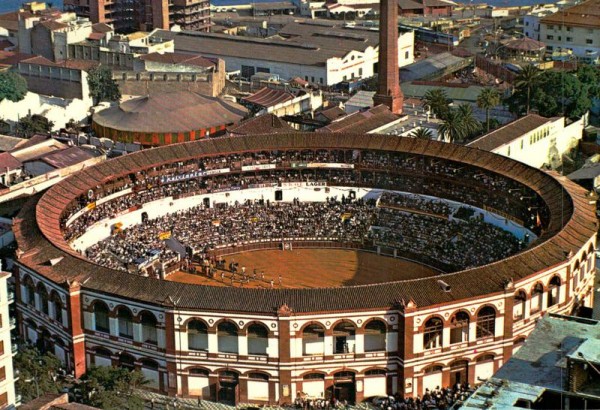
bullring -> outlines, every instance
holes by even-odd
[[[569,313],[592,306],[596,225],[593,203],[583,189],[563,178],[487,152],[439,142],[371,135],[333,134],[286,134],[209,139],[143,151],[84,170],[56,185],[23,209],[14,228],[18,244],[17,305],[22,334],[32,342],[38,341],[55,352],[78,377],[91,365],[118,365],[140,369],[150,381],[149,388],[168,394],[234,403],[291,403],[300,392],[316,397],[334,395],[352,402],[371,396],[399,393],[405,396],[421,395],[427,388],[467,382],[474,384],[490,375],[517,349],[534,326],[535,319],[546,312]],[[235,206],[233,199],[281,203],[330,200],[329,196],[378,199],[385,192],[405,197],[416,193],[424,201],[441,201],[454,210],[470,209],[482,219],[520,234],[520,249],[503,259],[459,270],[451,257],[438,266],[428,249],[393,235],[369,237],[360,241],[339,235],[248,240],[233,244],[223,241],[203,250],[230,258],[231,253],[266,250],[292,253],[298,250],[332,248],[409,259],[436,269],[438,274],[374,283],[302,287],[285,285],[241,287],[241,279],[223,287],[169,280],[169,264],[148,271],[106,268],[85,259],[91,231],[101,239],[170,212],[195,206],[217,209]],[[403,208],[400,219],[429,212]],[[406,249],[423,249],[421,254]],[[302,275],[302,265],[294,273]]]

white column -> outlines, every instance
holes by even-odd
[[[476,319],[474,319],[469,322],[469,341],[475,341],[476,339]]]
[[[144,342],[144,340],[142,340],[142,324],[140,323],[134,322],[133,325],[133,335],[134,341],[140,342]]]
[[[328,356],[333,355],[333,336],[331,335],[325,335],[324,338],[324,355]]]
[[[238,334],[238,354],[240,355],[247,356],[248,354],[248,345],[247,336],[244,334]]]
[[[115,336],[119,336],[119,327],[118,318],[110,317],[109,318],[109,330],[111,335]]]
[[[209,333],[208,336],[208,351],[211,353],[217,353],[218,351],[218,337],[216,333]]]
[[[165,348],[166,346],[166,342],[165,329],[163,328],[157,328],[157,347],[160,348]]]
[[[84,311],[84,327],[89,330],[95,330],[95,318],[93,313],[91,312]]]
[[[364,353],[364,334],[356,334],[355,337],[355,349],[354,353],[359,354]]]
[[[547,309],[548,295],[547,291],[544,291],[541,296],[542,302],[542,306],[541,310],[545,310]]]
[[[175,336],[175,342],[176,350],[185,351],[189,350],[188,337],[187,332],[183,331],[186,327],[180,326],[178,330],[176,331]]]
[[[450,345],[450,328],[448,327],[443,327],[442,336],[442,346],[445,347],[446,347]]]
[[[278,339],[275,335],[274,337],[269,337],[268,339],[267,354],[269,358],[277,358],[278,356],[278,352],[279,348],[278,343]],[[293,344],[293,343],[295,339],[291,338],[293,339],[290,339],[291,345],[292,348]],[[292,351],[293,353],[293,348]]]

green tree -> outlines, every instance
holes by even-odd
[[[440,88],[432,89],[426,92],[423,98],[423,105],[428,105],[438,118],[444,119],[450,109],[449,104],[452,103],[452,100],[448,98],[447,94],[445,90]]]
[[[448,142],[461,142],[465,140],[466,134],[466,130],[463,121],[462,117],[459,111],[455,109],[450,109],[446,115],[443,121],[438,128],[438,132],[443,139]]]
[[[10,101],[16,102],[20,101],[24,98],[27,93],[27,84],[25,79],[20,75],[12,71],[7,71],[5,72],[0,72],[0,101],[7,99]]]
[[[88,71],[88,83],[90,90],[90,95],[96,103],[103,101],[117,101],[122,97],[117,83],[112,77],[112,72],[107,66],[99,66]]]
[[[61,366],[60,360],[52,354],[47,353],[43,354],[37,348],[29,347],[23,347],[14,358],[14,367],[19,373],[19,378],[15,384],[17,393],[22,395],[23,403],[32,400],[46,393],[56,393],[60,392],[63,386],[56,376]]]
[[[523,67],[522,69],[516,77],[515,82],[515,88],[520,92],[524,92],[526,95],[526,114],[529,114],[531,105],[531,95],[532,91],[538,84],[539,79],[542,72],[535,65],[530,64]]]
[[[470,138],[476,135],[480,132],[481,128],[481,124],[476,118],[473,111],[471,104],[467,103],[463,103],[458,106],[457,111],[461,119],[465,137]]]
[[[476,102],[479,108],[485,109],[486,115],[486,131],[489,132],[490,130],[490,109],[499,105],[501,101],[500,94],[496,88],[484,88],[478,96]]]
[[[17,136],[25,138],[29,138],[35,134],[41,133],[42,134],[47,134],[53,129],[54,123],[41,115],[35,114],[33,115],[29,115],[21,118],[16,126],[16,132]]]
[[[421,127],[414,129],[409,135],[414,138],[428,140],[432,139],[433,135],[433,134],[430,129]]]
[[[81,377],[81,391],[84,404],[90,405],[104,409],[143,409],[143,400],[138,397],[133,395],[134,390],[142,386],[148,382],[140,371],[131,371],[127,369],[118,367],[98,367],[92,366],[85,375]]]

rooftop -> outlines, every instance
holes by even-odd
[[[244,135],[268,133],[273,134],[294,132],[294,129],[284,120],[272,114],[266,114],[248,119],[243,121],[239,124],[228,127],[227,129],[230,134],[237,135]]]
[[[600,29],[600,0],[588,0],[576,5],[563,9],[552,15],[542,18],[541,22],[545,24],[553,24],[583,27]]]
[[[126,131],[150,133],[155,132],[184,132],[235,123],[241,120],[246,114],[246,109],[239,105],[219,98],[206,96],[191,91],[181,91],[164,94],[144,96],[136,98],[123,102],[118,106],[111,107],[96,113],[93,117],[94,123],[104,127]]]
[[[346,116],[334,120],[328,125],[317,130],[317,132],[347,132],[368,133],[395,122],[399,121],[400,117],[392,113],[386,105],[379,105],[364,111],[358,111]]]
[[[467,144],[467,146],[484,150],[491,151],[509,143],[514,140],[544,125],[555,121],[557,118],[546,118],[533,113],[509,123]]]
[[[242,102],[249,103],[264,108],[271,107],[277,104],[285,102],[293,99],[294,98],[293,94],[282,90],[264,87],[255,93],[249,96],[242,99]]]
[[[174,39],[176,52],[210,56],[233,57],[289,63],[291,61],[301,62],[303,65],[324,66],[327,60],[335,57],[342,58],[353,50],[364,51],[369,47],[378,47],[378,32],[364,29],[356,29],[339,27],[333,23],[323,24],[299,23],[290,23],[282,28],[278,35],[283,37],[265,39],[213,33],[191,32],[186,31],[178,33],[158,29],[153,35],[166,39]]]

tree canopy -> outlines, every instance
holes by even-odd
[[[18,137],[29,138],[36,134],[47,134],[53,129],[54,123],[43,116],[36,114],[28,115],[20,119],[16,126],[16,133]]]
[[[62,385],[57,377],[61,364],[60,360],[55,356],[48,353],[42,354],[38,349],[31,347],[23,347],[14,358],[14,368],[19,371],[19,378],[15,384],[16,392],[22,395],[23,402],[27,402],[36,398],[46,393],[60,393]]]
[[[133,395],[133,390],[147,383],[147,381],[140,371],[131,371],[127,369],[118,367],[98,367],[92,366],[85,375],[81,377],[81,391],[83,399],[83,403],[89,405],[105,409],[112,409],[116,410],[125,409],[143,409],[143,399]]]
[[[27,93],[27,84],[25,79],[20,75],[12,71],[5,72],[0,72],[0,101],[7,99],[10,101],[17,102],[23,99]]]
[[[88,83],[90,90],[90,96],[94,99],[94,103],[97,103],[101,101],[117,101],[122,97],[117,83],[112,77],[112,71],[107,67],[103,66],[99,66],[88,71]]]
[[[547,70],[539,73],[535,78],[531,87],[525,85],[525,82],[515,81],[515,91],[506,101],[510,111],[518,115],[526,114],[528,106],[538,111],[540,115],[547,117],[560,116],[565,116],[571,119],[577,119],[584,115],[592,106],[592,99],[600,96],[600,70],[594,67],[582,66],[576,72],[554,71]],[[530,100],[528,105],[528,92],[530,96]]]

